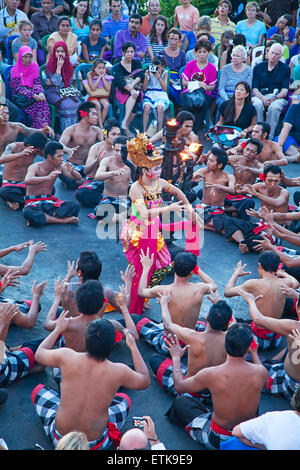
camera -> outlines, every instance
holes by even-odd
[[[144,427],[144,419],[141,417],[134,417],[132,418],[133,422],[133,427],[142,429],[143,431]]]
[[[149,72],[154,73],[154,74],[158,71],[158,67],[157,65],[153,65],[151,63],[148,67]]]

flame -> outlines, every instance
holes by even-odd
[[[172,119],[168,121],[167,122],[168,125],[172,126],[176,126],[178,124],[175,118]]]
[[[191,143],[188,148],[188,151],[191,152],[195,153],[199,151],[198,150],[201,148],[201,144],[195,143]]]
[[[191,157],[191,156],[183,152],[182,152],[179,154],[181,159],[184,161],[186,161],[190,159]]]

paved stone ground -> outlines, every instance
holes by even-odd
[[[96,236],[96,221],[87,217],[89,210],[82,208],[80,214],[80,222],[78,226],[47,226],[39,229],[27,227],[20,212],[11,212],[1,200],[0,202],[0,239],[2,248],[31,239],[45,242],[48,246],[48,251],[37,255],[32,270],[28,276],[23,278],[21,286],[16,289],[7,289],[7,295],[17,299],[30,298],[32,284],[35,279],[42,281],[48,279],[48,284],[45,293],[41,299],[42,308],[35,326],[32,330],[23,330],[14,326],[10,328],[7,341],[10,346],[16,345],[20,342],[47,336],[43,324],[54,295],[53,287],[56,277],[65,275],[68,260],[76,260],[82,250],[96,250],[103,263],[103,270],[101,280],[105,286],[109,286],[117,290],[120,284],[120,269],[125,270],[127,265],[126,258],[122,251],[121,243],[114,240],[99,240]],[[27,377],[8,387],[9,397],[5,405],[0,407],[0,435],[6,442],[9,448],[17,450],[32,448],[37,442],[45,449],[51,449],[51,445],[44,433],[41,425],[31,403],[30,396],[32,389],[39,383],[51,384],[51,377],[45,372]],[[158,435],[168,450],[201,450],[201,447],[187,436],[184,430],[171,424],[164,415],[173,399],[162,391],[153,376],[150,387],[144,391],[128,391],[132,401],[132,408],[124,429],[131,427],[132,416],[150,415],[154,420]],[[204,237],[204,244],[198,264],[217,282],[221,295],[236,263],[241,259],[245,262],[253,277],[257,277],[257,254],[241,255],[236,245],[227,242],[221,235],[206,231]],[[263,394],[261,399],[260,413],[277,409],[290,409],[289,403],[284,399]],[[112,356],[113,360],[131,364],[131,356],[126,346],[123,342],[116,346]],[[237,317],[249,318],[245,302],[239,298],[228,299]],[[16,265],[20,264],[26,255],[25,251],[20,253],[12,253],[2,260],[5,264]],[[66,200],[73,200],[73,194],[63,188],[62,184],[57,182],[57,196]],[[156,321],[160,320],[159,304],[151,300],[152,309],[146,314]],[[138,345],[147,363],[153,351],[148,345],[140,341]],[[297,176],[299,172],[297,164],[291,164],[284,170],[288,176]],[[204,317],[211,303],[205,298],[200,315]],[[110,313],[107,318],[120,318],[120,314]],[[172,283],[172,277],[168,277],[165,282]],[[177,244],[183,246],[183,241],[178,241]],[[291,194],[295,191],[291,187]]]

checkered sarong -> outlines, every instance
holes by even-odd
[[[185,427],[185,429],[188,433],[190,437],[194,440],[198,442],[206,448],[212,450],[219,450],[221,442],[225,441],[232,437],[231,432],[227,432],[227,434],[222,434],[215,431],[211,428],[212,424],[212,412],[208,412],[210,413],[205,413],[195,418],[189,423]]]
[[[46,434],[55,446],[62,437],[55,427],[55,418],[60,401],[60,397],[58,392],[42,384],[40,384],[33,390],[31,398],[36,411],[40,418]],[[113,442],[109,436],[109,429],[113,424],[120,431],[126,420],[131,406],[131,400],[126,394],[120,393],[116,393],[110,407],[108,408],[109,422],[107,427],[102,435],[96,441],[89,441],[89,450],[105,450],[109,448]]]
[[[259,349],[264,351],[277,348],[280,345],[281,341],[281,335],[277,333],[271,331],[256,327],[256,326],[252,321],[251,326],[251,327],[253,334],[254,334],[258,344]]]
[[[156,324],[146,317],[145,317],[135,324],[140,338],[147,342],[151,346],[155,348],[157,352],[166,356],[169,356],[169,352],[166,346],[165,341],[166,335],[164,329],[163,323]],[[206,327],[206,322],[199,320],[196,324],[195,331],[204,331]]]
[[[32,360],[34,364],[34,353],[26,347],[24,350],[20,350],[13,352],[6,352],[4,355],[3,361],[0,365],[0,384],[1,386],[10,384],[17,380],[22,378],[28,375],[29,371],[32,366]],[[30,353],[32,353],[33,357],[30,357]]]
[[[269,385],[267,389],[263,390],[272,394],[281,394],[289,400],[293,395],[296,391],[299,385],[299,382],[297,382],[288,375],[284,368],[284,363],[272,364],[265,362],[264,361],[264,365],[268,371],[268,374],[271,380]]]

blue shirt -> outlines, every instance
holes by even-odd
[[[262,34],[266,34],[268,32],[264,23],[258,20],[254,24],[250,29],[247,25],[246,20],[242,20],[237,23],[236,32],[236,34],[243,34],[246,38],[246,40],[247,44],[254,45],[258,44],[259,40],[259,36]]]
[[[104,37],[110,37],[108,38],[114,37],[119,30],[123,30],[128,28],[129,19],[129,15],[122,14],[122,15],[119,21],[117,23],[111,16],[111,14],[109,14],[108,18],[104,19],[102,23],[103,29],[102,34],[100,34]]]
[[[278,34],[278,28],[275,26],[271,27],[270,27],[267,32],[267,39],[270,39],[274,34]],[[295,37],[295,32],[296,32],[295,28],[294,28],[290,26],[289,29],[289,42],[293,42]],[[279,33],[283,38],[284,36],[284,35],[280,33]]]
[[[97,58],[99,58],[101,52],[103,47],[107,44],[107,42],[104,38],[100,37],[98,41],[95,45],[91,45],[89,36],[87,36],[82,39],[82,43],[86,45],[88,51],[89,57],[89,59],[91,62]]]

